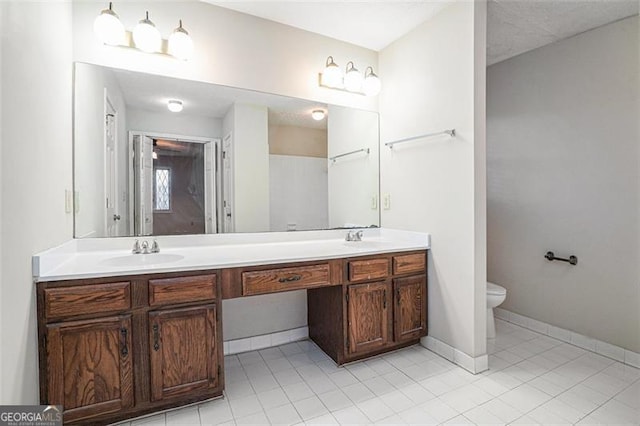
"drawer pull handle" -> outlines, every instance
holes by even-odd
[[[302,276],[298,274],[287,277],[282,277],[277,280],[281,283],[298,281],[302,279]]]
[[[158,351],[160,346],[159,345],[159,328],[157,324],[154,324],[153,327],[154,342],[154,346],[153,347],[155,351]]]
[[[120,332],[122,337],[123,344],[122,345],[121,354],[123,358],[128,356],[128,330],[125,328],[121,328]]]

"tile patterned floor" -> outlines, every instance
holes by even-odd
[[[488,345],[490,370],[480,375],[473,375],[420,346],[414,346],[389,354],[338,368],[313,342],[304,341],[267,349],[225,357],[226,390],[224,398],[124,423],[128,426],[152,425],[345,424],[492,424],[629,424],[640,425],[640,370],[497,319],[498,337]]]

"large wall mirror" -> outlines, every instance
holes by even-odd
[[[377,113],[247,90],[110,68],[84,63],[75,63],[74,107],[74,233],[76,238],[91,237],[312,230],[332,228],[379,226],[379,126]]]

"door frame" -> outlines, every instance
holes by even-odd
[[[207,219],[205,216],[205,233],[219,233],[221,228],[220,219],[220,209],[221,203],[219,199],[221,176],[220,163],[222,139],[218,137],[212,138],[148,131],[128,130],[129,153],[128,157],[129,209],[129,219],[132,224],[134,219],[135,199],[135,184],[134,180],[135,174],[135,169],[134,159],[135,149],[133,141],[135,135],[139,135],[142,137],[148,137],[152,139],[164,139],[190,143],[197,143],[205,145],[210,143],[213,150],[212,164],[214,181],[207,184],[206,173],[206,163],[204,168],[205,176],[205,203],[207,203],[207,193],[211,192],[214,202],[211,207],[213,229],[206,230]],[[133,234],[133,229],[130,229],[130,235]],[[212,191],[208,191],[210,185]],[[205,152],[205,162],[207,161]]]
[[[121,220],[115,226],[115,235],[108,235],[108,229],[113,218],[109,218],[107,213],[108,207],[107,197],[109,192],[108,189],[110,183],[107,178],[107,172],[109,160],[107,154],[107,118],[110,113],[109,110],[113,111],[114,140],[113,147],[113,159],[115,170],[114,169],[112,178],[114,182],[114,199],[112,200],[114,212],[118,212],[119,202],[118,155],[118,111],[115,107],[113,102],[106,87],[103,90],[104,95],[103,134],[103,187],[104,195],[103,202],[105,202],[104,209],[104,236],[111,237],[116,237],[121,235]]]

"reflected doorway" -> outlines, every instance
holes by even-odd
[[[216,196],[219,192],[217,187],[219,179],[217,175],[218,141],[198,141],[185,137],[170,137],[150,134],[132,133],[132,143],[133,159],[131,167],[134,179],[132,219],[135,235],[180,235],[210,233],[216,233],[218,229],[217,213],[220,203]]]

